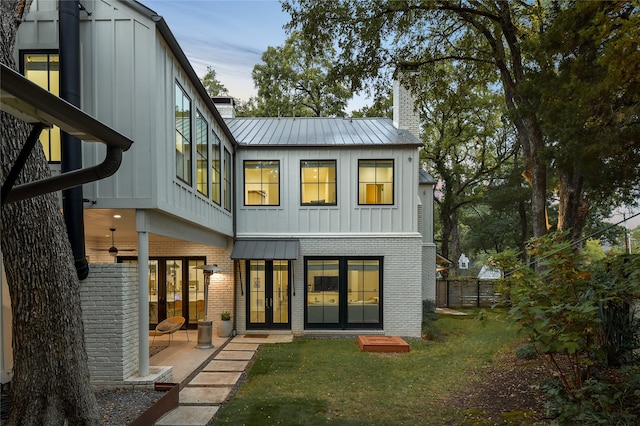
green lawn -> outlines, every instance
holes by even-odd
[[[465,317],[442,316],[435,322],[445,335],[443,342],[409,341],[412,351],[401,354],[378,354],[361,352],[355,339],[296,339],[290,344],[265,345],[261,349],[258,358],[249,372],[248,379],[235,396],[218,414],[214,424],[248,425],[285,424],[407,425],[424,424],[430,425],[451,424],[461,417],[447,408],[445,402],[470,380],[469,370],[487,366],[496,352],[512,344],[517,338],[516,332],[510,329],[505,311],[490,311],[482,322],[475,318],[475,311],[466,311],[471,314]]]

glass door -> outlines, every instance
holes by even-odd
[[[263,260],[249,260],[248,264],[247,297],[247,327],[257,329],[290,329],[290,285],[289,262],[284,260],[267,261]]]

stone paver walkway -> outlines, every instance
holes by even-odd
[[[248,336],[237,336],[219,351],[213,359],[205,365],[200,367],[198,372],[181,390],[179,396],[179,407],[166,414],[155,424],[159,426],[203,426],[208,424],[216,414],[222,404],[229,398],[231,393],[243,374],[248,368],[260,345],[266,343],[284,343],[292,341],[292,335],[271,335],[264,337],[254,337]]]

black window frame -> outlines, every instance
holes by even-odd
[[[300,205],[305,207],[328,206],[337,206],[338,198],[338,188],[337,159],[322,159],[320,160],[300,160]],[[317,185],[319,194],[320,184],[328,184],[326,183],[322,183],[318,180],[317,182],[304,182],[303,174],[304,168],[309,167],[304,163],[315,163],[319,169],[322,163],[333,163],[334,177],[333,185],[334,187],[335,198],[334,202],[320,202],[319,198],[314,202],[303,202],[304,186],[307,185]]]
[[[357,194],[358,206],[391,206],[395,205],[395,197],[396,175],[395,160],[391,158],[381,158],[379,159],[358,159],[357,174]],[[364,162],[372,162],[376,163],[381,162],[391,162],[391,167],[392,177],[391,186],[392,190],[391,201],[390,203],[361,203],[361,192],[360,190],[363,183],[360,173],[361,173],[361,164]],[[371,183],[377,184],[379,182],[375,180]]]

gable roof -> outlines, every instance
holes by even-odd
[[[428,172],[421,168],[419,168],[419,183],[422,184],[434,184],[437,182],[436,181]]]
[[[326,147],[382,146],[421,146],[422,142],[408,132],[394,127],[392,121],[386,118],[364,118],[350,119],[321,117],[265,118],[241,118],[225,119],[226,123],[240,146],[281,147],[321,146]]]

